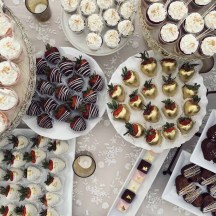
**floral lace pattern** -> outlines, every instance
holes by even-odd
[[[96,171],[91,177],[84,179],[75,176],[74,181],[73,208],[73,216],[105,216],[113,202],[139,154],[141,150],[125,142],[116,132],[110,123],[106,113],[99,124],[87,135],[77,139],[77,152],[85,150],[90,151],[93,155],[97,163],[97,167]],[[48,42],[57,46],[71,46],[65,37],[61,27],[61,9],[59,0],[50,0],[50,4],[52,12],[52,17],[47,23],[39,23],[25,8],[24,0],[7,0],[6,3],[15,13],[22,22],[33,45],[35,53],[44,49],[44,44]],[[169,154],[140,209],[136,215],[139,216],[174,215],[178,216],[187,215],[193,215],[161,199],[161,195],[170,176],[164,176],[162,173],[168,166],[176,149],[172,149]],[[112,55],[105,57],[94,57],[103,69],[108,79],[109,79],[119,64],[126,60],[129,57],[147,48],[142,36],[139,26],[138,18],[137,16],[136,31],[127,44],[122,50]],[[210,90],[214,90],[216,82],[216,68],[212,73],[203,75],[205,80],[205,84],[209,86]],[[182,147],[188,151],[191,152],[197,141],[196,136]],[[208,115],[213,107],[212,94],[208,107]],[[205,123],[207,118],[202,121]]]

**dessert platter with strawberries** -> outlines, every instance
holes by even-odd
[[[37,72],[37,79],[36,90],[30,105],[24,118],[25,123],[31,128],[39,134],[54,139],[61,139],[65,140],[77,137],[88,133],[100,120],[105,111],[105,104],[103,100],[106,94],[106,79],[101,69],[94,59],[72,48],[60,48],[52,47],[48,44],[44,53],[39,53],[36,60]]]
[[[202,65],[201,61],[195,61],[190,63],[186,63],[169,58],[161,58],[151,51],[144,51],[144,52],[131,57],[121,64],[114,73],[108,85],[107,108],[109,118],[117,132],[127,141],[139,147],[157,152],[167,149],[177,147],[191,138],[198,131],[206,112],[207,101],[206,93],[206,89],[203,83],[203,79],[199,74],[199,70]]]

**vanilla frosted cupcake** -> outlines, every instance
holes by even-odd
[[[10,60],[17,60],[20,56],[22,52],[21,44],[14,38],[10,37],[6,37],[0,40],[0,54],[1,56]]]
[[[76,11],[80,2],[80,0],[61,0],[61,3],[64,10],[68,12],[72,12]]]
[[[163,25],[160,31],[160,33],[159,38],[161,42],[166,44],[167,43],[171,43],[175,42],[178,38],[180,33],[179,30],[178,26],[176,24],[170,23],[165,23],[167,24]]]
[[[97,14],[93,14],[89,16],[87,20],[87,25],[90,31],[95,32],[101,32],[104,26],[103,20],[102,17]]]
[[[10,86],[15,84],[18,80],[20,74],[20,70],[18,66],[12,62],[6,61],[0,63],[0,85],[6,86]]]
[[[119,14],[116,9],[112,8],[111,8],[107,10],[106,10],[103,15],[103,17],[107,25],[111,27],[115,27],[118,23],[120,21],[120,17]]]
[[[199,7],[204,6],[210,3],[212,0],[193,0],[194,5]]]
[[[211,37],[207,37],[202,40],[200,47],[201,53],[205,55],[206,56],[214,56],[212,55],[216,54],[216,36],[209,36]]]
[[[93,0],[82,0],[80,4],[80,9],[82,13],[84,16],[88,16],[94,13],[95,13],[95,12],[97,8],[96,2]]]
[[[0,38],[7,36],[11,36],[12,34],[12,24],[10,19],[3,13],[1,13],[0,16]]]
[[[109,8],[113,5],[113,0],[97,0],[97,3],[99,7],[101,10],[105,10]]]
[[[9,122],[7,117],[4,113],[0,112],[0,133],[1,133],[6,130],[7,126],[8,126]]]
[[[210,12],[205,16],[204,20],[205,22],[205,26],[208,28],[212,29],[216,29],[216,11],[215,10]]]
[[[132,35],[133,31],[134,33],[134,28],[133,23],[129,20],[124,20],[120,22],[119,22],[118,26],[118,30],[120,34],[124,37],[126,37],[130,35]]]
[[[81,33],[84,30],[85,26],[85,22],[81,15],[77,14],[72,15],[69,19],[69,26],[72,31],[77,33]]]
[[[184,18],[188,13],[188,8],[183,1],[174,1],[172,2],[171,2],[168,8],[168,14],[171,19],[175,21],[178,21]]]
[[[130,1],[123,3],[120,8],[119,12],[122,18],[125,19],[130,19],[133,15],[135,11],[135,7],[133,3]]]
[[[166,8],[165,10],[164,4],[160,3],[155,3],[151,4],[147,10],[147,20],[148,20],[150,25],[160,24],[161,23],[166,19],[167,13]]]
[[[18,103],[18,97],[15,91],[9,88],[0,88],[0,110],[2,111],[6,111],[11,109],[15,107]]]
[[[185,18],[184,27],[185,31],[189,33],[197,33],[201,32],[204,28],[204,20],[202,16],[198,13],[190,13],[192,14],[188,15],[186,19]]]
[[[92,50],[97,50],[101,48],[103,41],[101,36],[95,33],[89,33],[86,38],[86,42],[88,47]]]
[[[118,31],[114,30],[109,30],[105,33],[104,37],[104,41],[108,47],[112,48],[116,48],[119,44],[120,43],[120,39]]]
[[[179,46],[180,51],[184,54],[189,55],[190,55],[196,52],[198,48],[199,44],[199,43],[195,36],[191,34],[186,34],[188,35],[185,35],[180,39]]]

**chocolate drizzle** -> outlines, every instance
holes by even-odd
[[[72,77],[68,80],[68,87],[73,90],[77,92],[83,91],[82,90],[84,82],[83,80],[80,76],[76,75]]]
[[[184,198],[186,202],[190,203],[190,204],[194,202],[199,196],[202,192],[202,190],[203,189],[199,188],[194,191],[190,193],[186,194],[185,198]]]
[[[196,188],[196,185],[193,183],[191,183],[185,187],[178,192],[179,195],[182,196],[189,193],[193,192]]]
[[[184,175],[186,178],[190,178],[197,175],[201,173],[201,170],[199,166],[195,165],[191,167],[190,167],[185,170],[184,171]]]
[[[214,184],[216,181],[216,175],[214,175],[210,177],[206,179],[205,180],[202,176],[202,180],[204,180],[200,183],[205,186],[212,184]]]

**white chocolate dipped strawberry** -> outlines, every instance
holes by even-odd
[[[66,166],[65,162],[61,159],[56,157],[52,157],[54,158],[50,158],[49,160],[46,160],[42,163],[44,168],[49,170],[51,173],[55,174],[61,172],[63,169],[64,171],[65,166]]]
[[[164,138],[171,141],[175,141],[176,137],[176,136],[178,132],[174,124],[172,123],[170,123],[166,122],[166,123],[163,127],[163,131],[162,131]]]
[[[179,74],[179,78],[180,78],[182,82],[186,83],[187,82],[192,78],[195,73],[195,67],[199,65],[197,64],[191,64],[187,62],[188,63],[184,63],[180,68],[178,74]]]
[[[47,177],[47,180],[45,182],[45,189],[49,192],[56,192],[62,189],[62,184],[60,178],[56,176],[53,176],[49,174]]]
[[[195,85],[193,85],[186,84],[182,87],[183,99],[191,98],[199,93],[198,92],[198,91],[200,87],[200,85],[196,83],[193,84]]]
[[[6,170],[6,175],[4,176],[4,180],[7,181],[9,181],[13,183],[19,182],[23,177],[23,171],[21,169],[17,168],[11,168],[10,170]]]
[[[108,92],[110,97],[115,100],[119,102],[123,102],[125,99],[125,92],[122,86],[120,85],[113,85],[112,82],[109,86],[108,84]]]
[[[60,201],[60,197],[56,194],[54,193],[48,192],[41,198],[40,199],[40,200],[45,206],[50,207],[56,206]]]
[[[26,152],[25,152],[24,156],[24,160],[27,160],[25,161],[30,162],[34,164],[38,164],[46,158],[46,154],[43,150],[39,149],[32,149],[30,153]]]
[[[58,212],[53,208],[49,207],[48,208],[44,210],[39,214],[42,216],[59,216]]]
[[[1,186],[0,189],[0,194],[4,195],[5,196],[7,200],[14,201],[18,201],[20,196],[19,189],[20,191],[20,186],[17,184],[9,184],[11,185],[7,185],[6,187]]]
[[[5,170],[0,167],[0,181],[4,181],[4,178],[7,173]]]
[[[46,137],[38,135],[36,137],[32,138],[31,137],[32,144],[33,142],[33,147],[43,148],[43,147],[47,146],[50,141],[50,139]]]
[[[30,184],[26,187],[21,187],[19,191],[20,193],[20,201],[26,200],[27,201],[33,201],[37,199],[42,195],[42,191],[40,186],[36,184]]]
[[[28,146],[29,142],[28,138],[22,135],[15,136],[13,135],[8,139],[11,145],[12,144],[13,144],[13,148],[17,150],[23,149],[24,148]]]
[[[151,104],[151,102],[150,102],[145,106],[143,114],[145,120],[149,122],[155,123],[159,121],[160,119],[160,112],[157,106]]]
[[[124,67],[122,70],[122,76],[121,74],[124,84],[125,82],[125,85],[136,87],[140,86],[139,85],[139,80],[138,76],[135,71],[131,70],[128,70],[127,67]]]
[[[67,142],[68,141],[60,140],[56,140],[52,142],[48,148],[48,150],[53,152],[54,154],[58,155],[63,154],[67,152],[69,148],[69,146]]]
[[[174,101],[170,99],[167,99],[161,102],[165,103],[164,104],[164,108],[163,106],[162,110],[164,114],[167,118],[172,119],[176,117],[178,113],[178,106]]]
[[[24,171],[24,179],[25,177],[28,181],[32,182],[35,181],[40,178],[41,174],[42,174],[39,168],[38,168],[34,166],[31,165],[27,167]]]
[[[193,127],[194,123],[190,117],[180,117],[177,121],[177,125],[182,134],[188,134],[191,130]]]
[[[38,215],[38,211],[37,208],[32,204],[28,203],[26,204],[16,208],[15,211],[17,215],[28,216],[36,216]]]
[[[128,121],[125,125],[125,126],[127,130],[127,131],[124,135],[128,134],[135,138],[138,138],[142,136],[144,132],[144,130],[143,126],[138,123],[130,123]]]
[[[6,204],[8,205],[1,206],[0,209],[0,214],[3,216],[16,216],[15,211],[16,205],[12,204]]]
[[[129,104],[132,109],[141,110],[143,108],[144,102],[143,104],[143,99],[139,93],[138,95],[138,89],[134,91],[129,95],[130,101],[129,99]]]
[[[11,167],[15,168],[19,168],[25,165],[26,162],[23,159],[24,157],[22,152],[18,151],[14,151],[13,153],[9,150],[5,150],[4,153],[4,160],[6,163],[11,165]],[[0,157],[0,162],[1,160],[1,155]]]
[[[190,117],[195,115],[200,111],[200,107],[199,103],[201,99],[202,98],[200,98],[196,95],[194,96],[190,99],[187,100],[184,104],[184,112],[186,116],[190,116]]]
[[[172,78],[171,75],[166,76],[168,77],[163,76],[164,85],[163,83],[162,88],[162,90],[165,95],[169,97],[171,97],[175,95],[177,91],[178,84],[175,80],[175,78]]]
[[[151,80],[147,80],[144,84],[142,91],[143,96],[148,99],[154,99],[157,95],[157,89],[156,85],[152,83],[152,78]]]
[[[145,135],[146,141],[149,145],[157,145],[161,144],[162,138],[160,131],[152,128],[149,128],[151,129],[145,131]]]

